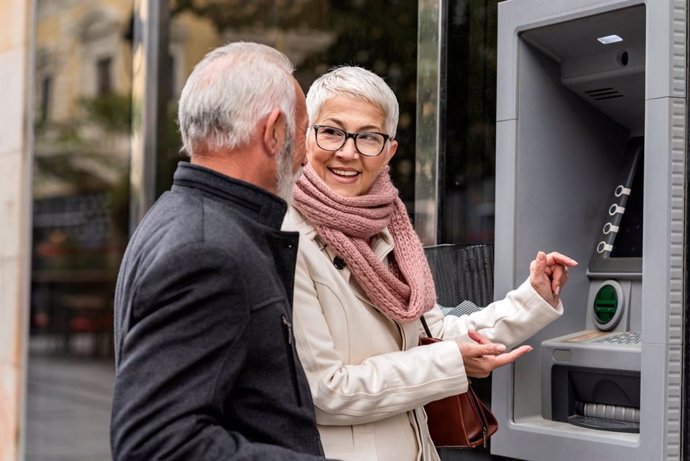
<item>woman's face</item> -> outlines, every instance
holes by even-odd
[[[340,150],[334,152],[322,149],[316,144],[315,130],[310,128],[307,143],[307,156],[311,165],[324,182],[338,195],[349,197],[359,196],[367,193],[376,177],[388,164],[397,149],[397,141],[391,140],[386,142],[382,152],[378,156],[370,157],[360,155],[355,148],[354,139],[349,138]],[[367,101],[347,96],[338,96],[325,102],[318,117],[313,124],[339,128],[351,133],[364,131],[385,133],[384,126],[385,115],[380,109]]]

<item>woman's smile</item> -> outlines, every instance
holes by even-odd
[[[333,175],[335,181],[340,182],[344,184],[350,184],[356,182],[357,178],[361,173],[356,170],[347,168],[331,167],[327,167],[328,171]]]

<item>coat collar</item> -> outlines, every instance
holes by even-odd
[[[299,211],[290,205],[283,227],[286,230],[296,230],[305,238],[319,247],[321,251],[325,253],[332,262],[337,255],[333,249],[322,242],[313,226],[307,221]],[[379,234],[374,237],[372,243],[374,253],[382,262],[394,248],[393,238],[388,229],[384,228]],[[348,267],[346,266],[339,271],[348,283],[351,273]]]
[[[261,224],[277,229],[281,226],[287,207],[286,202],[272,193],[249,183],[227,176],[208,168],[186,162],[179,162],[174,175],[172,191],[182,187],[195,189],[222,201],[232,202],[237,210]]]

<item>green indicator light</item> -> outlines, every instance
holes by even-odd
[[[595,297],[594,302],[594,312],[596,320],[601,324],[604,325],[611,321],[617,311],[618,305],[618,297],[615,288],[610,285],[605,285],[600,288]]]

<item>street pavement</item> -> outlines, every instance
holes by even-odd
[[[50,354],[32,352],[29,359],[27,404],[26,413],[26,437],[24,455],[25,461],[106,461],[111,459],[109,444],[109,425],[114,371],[111,359],[98,359],[81,356],[54,356]]]

